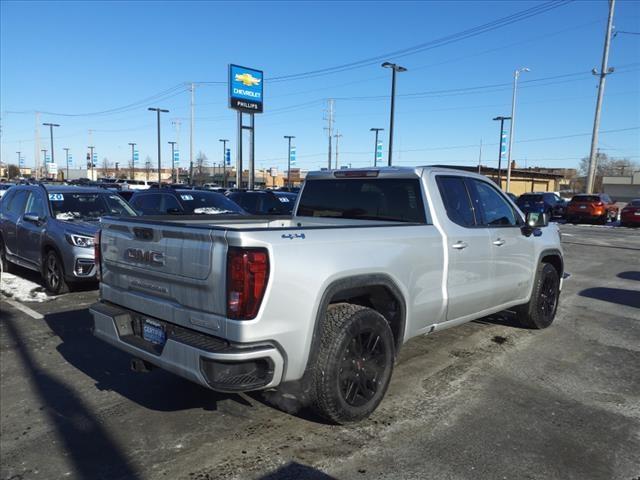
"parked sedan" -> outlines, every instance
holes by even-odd
[[[215,214],[248,215],[245,211],[235,203],[219,193],[201,190],[166,188],[153,188],[142,191],[138,191],[131,197],[130,204],[133,208],[143,215],[189,214]]]
[[[585,222],[596,222],[601,224],[605,224],[609,221],[616,221],[618,214],[618,208],[613,200],[606,194],[581,194],[573,196],[567,207],[566,217],[568,222],[574,223]]]
[[[622,226],[626,226],[631,227],[640,225],[640,199],[635,199],[630,202],[622,209],[620,217]]]
[[[551,218],[560,218],[564,217],[566,205],[563,199],[554,193],[548,192],[534,192],[521,195],[517,200],[517,204],[524,214],[531,212],[542,213],[546,214]]]
[[[42,273],[46,289],[55,294],[64,293],[76,283],[96,280],[96,268],[94,262],[94,236],[98,230],[98,223],[101,216],[132,216],[136,214],[120,196],[105,189],[69,186],[21,185],[10,188],[0,205],[0,259],[4,271],[10,271],[14,264]]]

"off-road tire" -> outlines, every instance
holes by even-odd
[[[329,306],[322,327],[317,363],[314,368],[311,398],[314,409],[322,416],[334,423],[341,424],[359,421],[367,417],[377,408],[384,396],[389,384],[395,359],[395,350],[392,331],[386,319],[375,310],[357,305],[342,303]]]
[[[55,251],[49,250],[45,256],[42,274],[46,290],[55,295],[66,293],[69,291],[69,287],[65,279],[64,267],[59,257]]]
[[[551,325],[555,317],[559,301],[559,296],[560,292],[559,288],[560,282],[558,271],[549,263],[540,263],[537,269],[534,285],[530,301],[527,303],[516,308],[515,311],[518,322],[525,328],[538,329],[544,329]]]

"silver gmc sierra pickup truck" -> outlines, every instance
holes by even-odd
[[[559,229],[540,213],[523,214],[493,182],[480,175],[436,167],[388,168],[318,171],[308,174],[291,218],[198,216],[103,218],[96,243],[96,260],[101,278],[100,301],[91,307],[96,336],[133,356],[132,365],[137,371],[157,366],[214,390],[229,392],[297,388],[319,414],[335,423],[346,423],[366,418],[383,399],[400,348],[407,340],[508,309],[515,311],[522,326],[542,329],[552,324],[558,305],[564,269]]]

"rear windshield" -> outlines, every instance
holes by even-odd
[[[60,220],[95,219],[105,215],[128,216],[137,215],[126,202],[118,195],[114,193],[75,193],[65,192],[63,193],[48,193],[48,197],[54,217]]]
[[[219,193],[186,190],[179,193],[185,213],[190,214],[244,214],[245,212],[236,204],[228,199],[223,195]]]
[[[600,197],[595,195],[577,195],[572,198],[573,203],[574,202],[598,202],[600,201]]]
[[[518,202],[539,202],[543,201],[543,195],[539,194],[531,195],[524,194],[526,195],[523,195],[518,198]]]
[[[311,180],[306,182],[297,211],[297,216],[324,217],[426,223],[425,210],[421,194],[419,179],[372,179]]]
[[[636,200],[633,200],[627,205],[632,206],[640,206],[640,199]]]

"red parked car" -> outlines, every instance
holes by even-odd
[[[621,214],[621,226],[640,226],[640,199],[635,199],[630,202],[622,209]]]
[[[567,207],[566,217],[568,222],[573,223],[586,222],[595,222],[605,224],[609,221],[613,221],[617,220],[619,210],[614,201],[606,194],[583,194],[576,195],[572,198]]]

